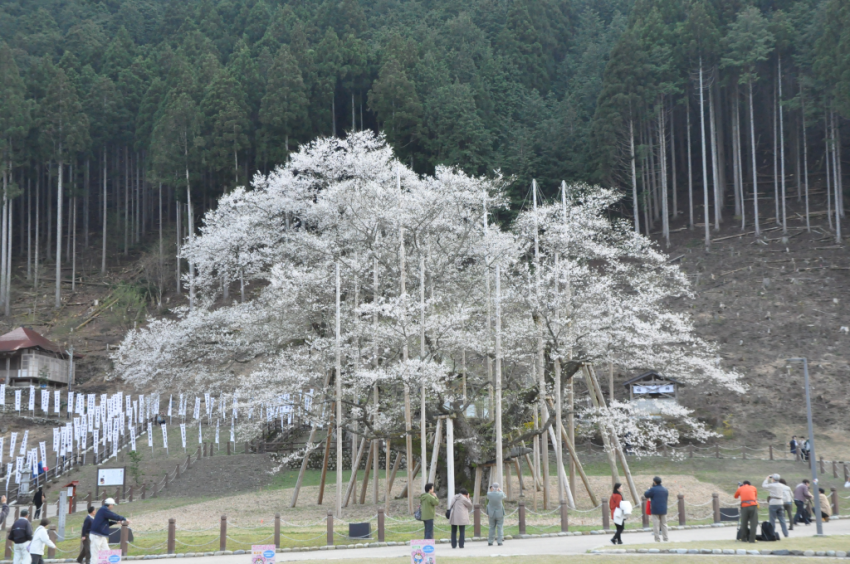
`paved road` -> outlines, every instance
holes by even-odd
[[[503,546],[488,546],[486,542],[469,542],[463,550],[457,549],[453,550],[449,544],[437,544],[437,554],[441,556],[463,557],[484,556],[574,555],[583,554],[596,547],[605,546],[611,547],[608,535],[586,535],[578,536],[506,540]],[[409,557],[409,548],[405,546],[396,546],[325,551],[278,553],[275,558],[279,562],[396,558]],[[735,537],[735,529],[731,527],[670,531],[670,541],[677,542],[705,540],[729,540]],[[192,558],[192,564],[249,564],[249,555]],[[825,534],[850,534],[850,518],[823,524]],[[640,532],[624,534],[624,546],[649,543],[653,541],[652,532]],[[813,536],[816,532],[815,525],[794,527],[791,536]]]

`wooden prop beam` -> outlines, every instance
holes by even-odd
[[[567,446],[568,451],[571,457],[575,462],[577,470],[580,476],[593,505],[595,506],[599,504],[590,486],[589,480],[578,457],[577,453],[573,444],[566,432],[565,429],[562,437]],[[544,417],[548,420],[548,410],[544,412]]]
[[[408,477],[407,483],[403,489],[398,499],[408,496],[409,487],[413,482],[416,478],[420,469],[421,464],[417,461],[413,469],[411,476]],[[410,489],[411,493],[414,490]]]
[[[306,471],[310,453],[313,451],[306,451],[304,456],[294,490],[293,497],[290,507],[296,507],[298,497],[303,480],[304,475]],[[311,425],[311,431],[308,440],[308,444],[312,444],[318,427],[317,422],[314,417],[314,421]],[[330,381],[330,371],[326,371],[322,389],[327,389]]]
[[[441,447],[442,433],[442,425],[443,421],[440,417],[437,422],[431,458],[431,462],[427,482],[434,483],[436,476],[437,467],[440,445]]]
[[[343,502],[343,507],[347,507],[351,498],[352,494],[355,490],[356,479],[357,473],[363,453],[365,449],[366,439],[362,437],[355,459],[352,464],[352,471],[350,479]]]
[[[331,419],[328,428],[328,430],[324,452],[321,477],[317,503],[320,505],[323,503],[323,499],[326,482],[329,460],[330,446],[332,438],[331,426],[333,421],[333,415],[331,415]]]
[[[371,470],[373,458],[375,450],[375,441],[370,441],[369,451],[365,467],[365,472],[362,484],[359,504],[363,505],[365,502]]]
[[[474,487],[473,504],[480,504],[480,494],[482,478],[483,470],[481,466],[476,466],[475,471],[474,483]]]

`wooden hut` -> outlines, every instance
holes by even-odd
[[[648,413],[653,414],[660,413],[660,407],[667,403],[673,403],[678,404],[678,390],[683,384],[675,379],[664,376],[655,371],[648,371],[624,382],[624,387],[628,388],[630,401],[636,404]]]
[[[69,355],[59,346],[28,327],[20,327],[0,337],[0,381],[7,385],[18,384],[48,385],[56,387],[73,385],[74,377]]]

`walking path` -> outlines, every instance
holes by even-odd
[[[608,540],[612,534],[506,540],[502,546],[488,546],[486,542],[468,542],[463,550],[457,549],[453,550],[449,544],[438,544],[436,550],[437,556],[466,557],[552,555],[579,555],[598,547],[613,547]],[[409,546],[386,547],[278,553],[275,561],[282,562],[396,558],[409,557]],[[736,528],[730,527],[708,527],[710,528],[670,531],[669,538],[673,542],[733,540]],[[207,557],[197,557],[192,559],[193,564],[249,564],[250,554]],[[824,534],[829,535],[850,534],[850,518],[824,523]],[[652,531],[641,532],[624,534],[624,544],[621,548],[626,548],[630,545],[653,543]],[[815,536],[817,527],[812,526],[798,526],[791,532],[791,536]],[[776,545],[769,543],[770,548],[777,548],[781,542]],[[742,548],[749,548],[753,545],[742,545]]]

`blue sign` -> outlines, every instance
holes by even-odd
[[[275,557],[275,552],[272,550],[265,550],[263,554],[264,558],[271,559]]]
[[[110,564],[116,564],[120,562],[121,560],[120,556],[116,555],[112,555],[108,557],[108,562],[110,562]]]
[[[424,547],[423,545],[422,551],[427,554],[433,553],[435,549],[434,546],[430,545],[425,545]]]

